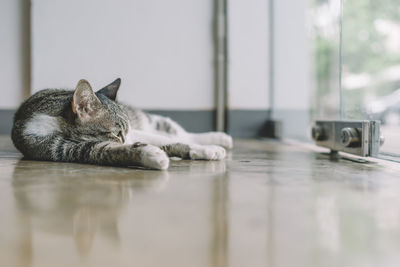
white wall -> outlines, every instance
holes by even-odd
[[[269,109],[269,104],[269,4],[269,0],[255,0],[249,1],[232,0],[228,1],[229,25],[229,107],[235,109]],[[309,45],[307,25],[307,0],[274,0],[274,55],[275,59],[274,70],[274,107],[278,110],[308,110],[310,106],[310,98]]]
[[[210,110],[215,108],[214,89],[213,22],[213,0],[198,1],[192,0],[84,0],[31,0],[32,6],[32,91],[50,87],[73,88],[79,79],[85,78],[92,82],[94,88],[100,88],[117,77],[121,77],[123,81],[119,99],[141,108],[152,109]],[[228,0],[229,24],[229,56],[228,107],[234,110],[269,110],[269,22],[269,0],[254,0],[250,1]],[[274,109],[275,119],[283,119],[285,129],[295,132],[309,122],[308,115],[310,104],[309,54],[307,24],[307,0],[275,0],[275,62],[274,69],[275,77]],[[29,92],[29,17],[26,13],[27,0],[1,0],[0,5],[0,34],[1,38],[0,61],[1,88],[0,109],[15,109]],[[258,119],[263,120],[263,112]],[[292,111],[298,111],[294,117]]]
[[[29,91],[27,80],[26,66],[29,62],[27,58],[28,53],[25,50],[25,46],[26,36],[23,34],[29,29],[25,29],[25,19],[30,19],[24,17],[24,4],[22,0],[1,0],[0,3],[0,82],[0,93],[3,97],[0,97],[0,109],[14,109],[20,104],[24,97],[24,92]]]
[[[269,18],[269,4],[268,0],[254,0],[250,1],[234,0],[228,1],[228,17],[229,21],[228,32],[229,73],[228,84],[229,88],[228,93],[228,106],[232,109],[269,109],[269,26],[268,22]]]
[[[275,16],[274,22],[275,64],[274,66],[275,82],[274,107],[279,110],[285,109],[296,110],[309,110],[310,106],[310,66],[309,43],[307,25],[307,16],[308,0],[275,0],[274,16]]]
[[[310,111],[311,93],[309,41],[307,14],[308,8],[308,0],[275,0],[274,15],[274,53],[275,57],[274,72],[275,88],[273,103],[274,103],[273,118],[282,121],[282,133],[284,137],[300,139],[304,140],[309,139]]]
[[[96,89],[118,77],[122,77],[122,84],[119,99],[141,108],[154,109],[211,109],[215,106],[214,97],[212,14],[213,0],[196,1],[192,0],[148,0],[144,1],[134,0],[32,0],[32,30],[32,54],[33,58],[32,77],[32,87],[34,91],[50,87],[73,87],[81,77],[88,79]]]

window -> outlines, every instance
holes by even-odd
[[[311,0],[311,29],[313,72],[314,82],[312,119],[381,120],[381,132],[385,138],[385,142],[380,150],[382,155],[400,155],[400,140],[397,136],[400,132],[400,2],[396,0],[384,0],[380,1],[364,0]]]

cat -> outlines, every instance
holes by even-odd
[[[166,170],[169,166],[169,157],[179,157],[183,159],[204,160],[221,160],[225,158],[226,152],[225,148],[229,149],[233,147],[232,137],[222,132],[212,132],[196,134],[187,132],[177,123],[169,118],[147,113],[115,101],[121,82],[119,78],[95,93],[88,81],[81,79],[74,90],[46,89],[38,92],[23,102],[15,114],[11,136],[15,146],[27,159],[51,161],[84,163],[101,165],[120,166],[139,166],[152,169]]]

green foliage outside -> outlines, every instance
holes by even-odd
[[[386,95],[400,87],[400,72],[397,78],[386,79],[385,73],[391,68],[400,65],[400,48],[391,50],[388,43],[392,43],[400,33],[400,0],[345,0],[343,10],[343,58],[343,99],[345,115],[350,118],[357,118],[366,117],[363,113],[363,107],[370,101]],[[315,62],[316,96],[316,103],[325,96],[339,96],[339,90],[337,82],[338,76],[339,40],[339,18],[338,14],[332,21],[330,27],[337,30],[327,36],[323,27],[317,23],[313,23],[313,54]],[[357,83],[350,88],[346,86],[346,78],[356,77],[361,74],[370,78],[370,82],[362,83],[357,87]],[[329,0],[312,0],[313,15],[327,7]],[[316,109],[326,108],[327,105],[319,104]]]

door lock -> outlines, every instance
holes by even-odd
[[[312,127],[312,138],[316,141],[324,141],[322,140],[326,139],[326,135],[324,130],[323,127],[319,126],[320,125],[316,125]]]
[[[358,129],[349,127],[348,127],[341,129],[340,137],[341,143],[346,147],[360,147],[361,145],[360,133],[359,133]]]
[[[340,151],[365,157],[366,156],[377,156],[379,152],[379,148],[383,141],[380,132],[380,122],[371,120],[372,121],[364,120],[359,121],[349,120],[340,120],[324,121],[316,121],[312,129],[312,137],[318,146],[322,146],[331,149],[331,151]]]

